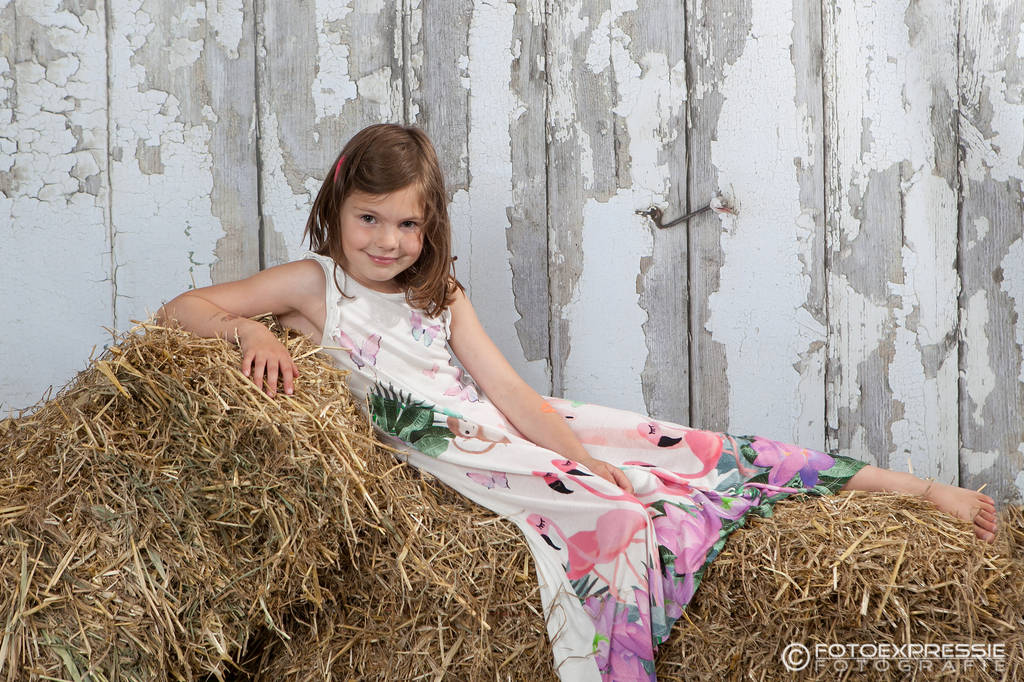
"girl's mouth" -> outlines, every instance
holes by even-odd
[[[369,257],[374,263],[382,265],[389,265],[394,263],[398,258],[390,257],[392,258],[375,256],[371,254],[368,254]]]

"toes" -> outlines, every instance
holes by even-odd
[[[980,539],[988,543],[993,543],[995,539],[995,528],[986,528],[976,523],[974,530],[974,534]]]
[[[986,519],[979,517],[975,517],[974,525],[985,529],[994,532],[996,528],[996,522],[993,520]]]

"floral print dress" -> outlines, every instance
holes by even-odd
[[[487,399],[455,362],[448,347],[450,312],[431,318],[407,305],[404,294],[387,294],[367,289],[336,269],[344,294],[336,286],[333,260],[310,253],[323,267],[327,281],[327,314],[321,344],[339,366],[350,370],[349,385],[354,395],[366,402],[371,418],[385,440],[405,452],[408,463],[428,472],[477,503],[518,524],[534,556],[556,671],[562,680],[655,680],[654,657],[729,535],[750,514],[768,515],[774,502],[796,493],[835,494],[865,463],[755,436],[737,436],[693,429],[636,413],[550,397],[549,408],[562,416],[591,455],[622,468],[636,491],[631,495],[573,462],[524,438]]]

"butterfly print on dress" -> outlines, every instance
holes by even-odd
[[[371,334],[360,347],[345,332],[338,328],[332,335],[332,339],[336,341],[349,355],[354,364],[360,369],[367,365],[375,366],[379,349],[381,344],[381,336],[377,334]]]
[[[423,341],[424,345],[429,347],[435,338],[441,335],[441,325],[437,324],[424,326],[422,317],[419,312],[412,310],[410,318],[413,338],[418,341]]]

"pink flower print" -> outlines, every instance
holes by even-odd
[[[713,490],[698,490],[693,493],[692,499],[699,505],[705,506],[706,509],[723,519],[736,520],[744,516],[749,509],[755,504],[756,500],[743,496],[724,496]]]
[[[630,610],[627,605],[619,602],[609,592],[599,596],[592,596],[586,599],[583,606],[595,626],[595,658],[603,680],[633,682],[648,682],[653,678],[643,665],[645,660],[653,666],[653,647],[649,626],[641,621],[630,621]],[[639,599],[646,599],[646,594],[641,592]]]
[[[682,615],[683,608],[689,603],[692,598],[695,591],[694,580],[694,575],[690,572],[681,579],[666,576],[665,582],[668,586],[666,593],[666,601],[665,612],[667,617],[674,621]]]
[[[432,369],[426,370],[422,370],[423,374],[431,379],[435,378],[437,373],[440,369],[438,364],[434,363],[431,368]]]
[[[829,469],[835,464],[835,460],[825,453],[767,439],[756,437],[750,444],[758,454],[753,463],[758,466],[771,467],[768,483],[775,486],[787,485],[798,472],[805,488],[813,488],[819,482],[819,472]]]
[[[418,341],[422,340],[425,346],[429,347],[435,338],[441,335],[442,326],[439,324],[424,326],[422,317],[419,312],[412,310],[410,317],[413,338]]]
[[[350,358],[359,369],[367,365],[376,366],[376,357],[380,348],[381,342],[381,336],[377,334],[371,334],[361,346],[357,346],[354,340],[338,327],[332,334],[332,338],[344,350],[348,351]]]
[[[718,539],[722,524],[718,515],[702,508],[684,510],[674,504],[664,503],[664,515],[652,519],[658,543],[671,551],[675,556],[674,568],[677,575],[692,574],[699,570],[705,562],[708,553]]]

